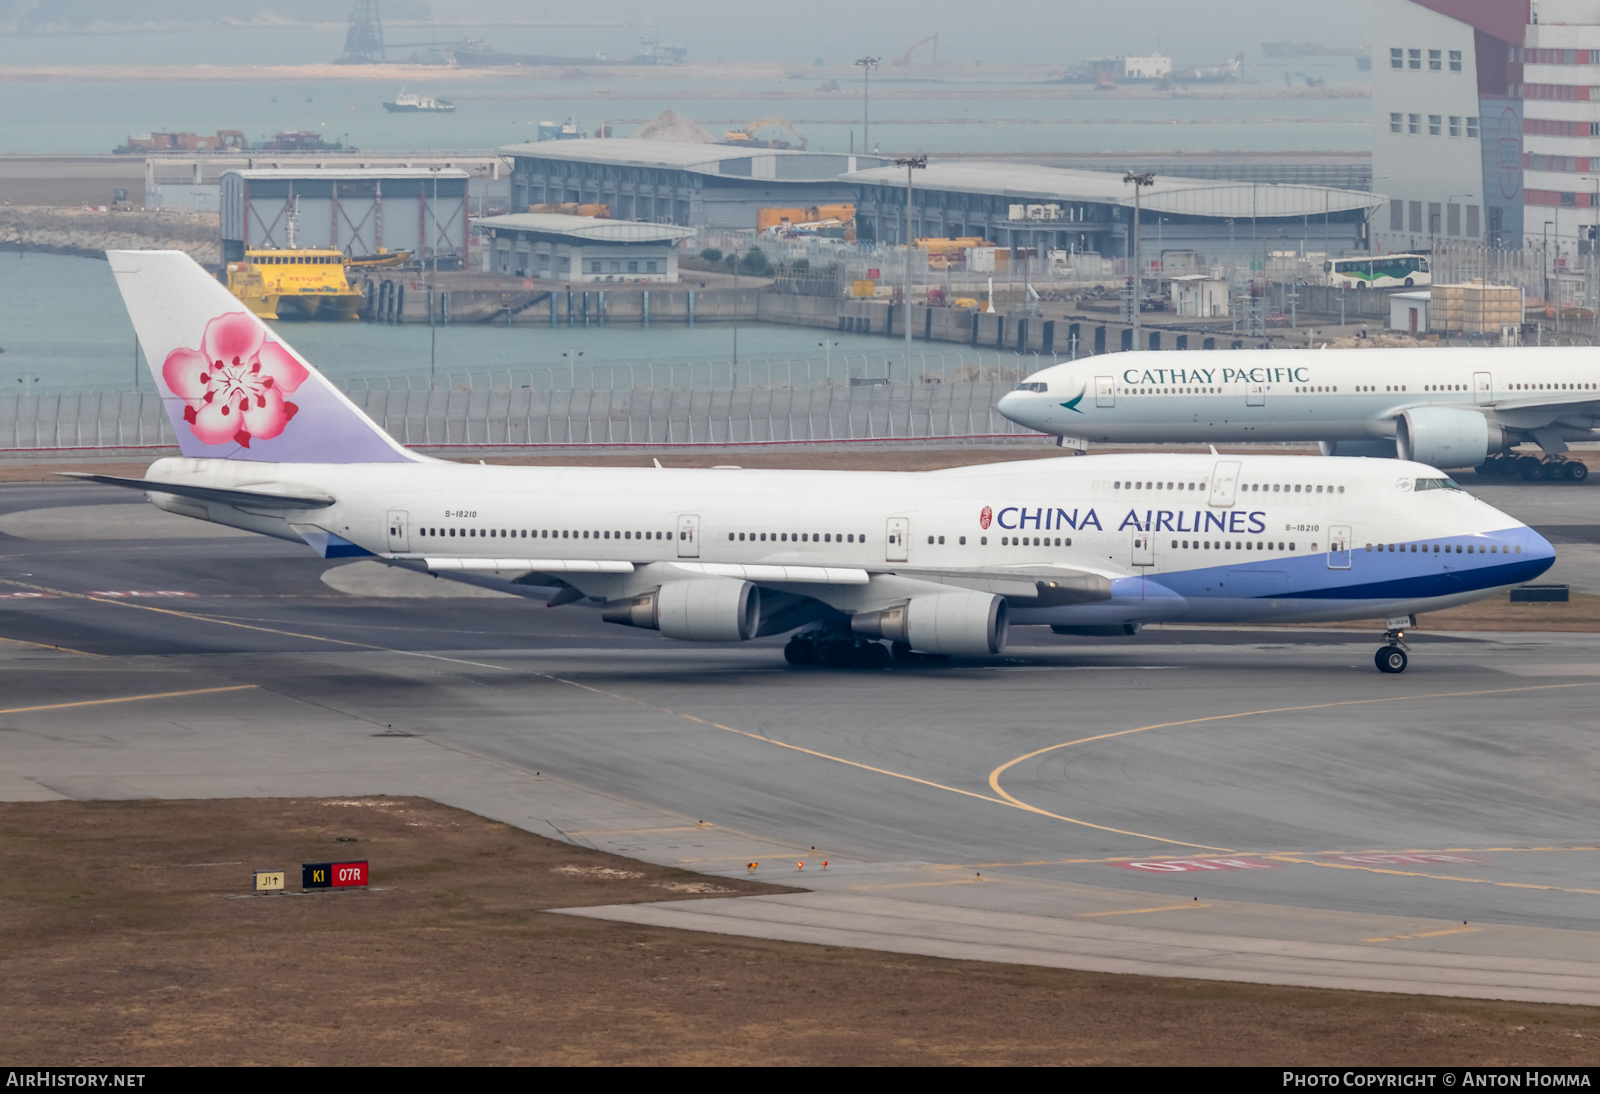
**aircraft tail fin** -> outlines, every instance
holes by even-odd
[[[108,251],[107,256],[184,456],[278,463],[369,463],[423,460],[397,443],[193,259],[180,251]]]

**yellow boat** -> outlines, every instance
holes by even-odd
[[[346,272],[346,257],[339,251],[328,249],[246,250],[246,260],[227,265],[228,289],[262,319],[294,318],[307,319],[357,320],[364,300],[359,288],[350,284]]]

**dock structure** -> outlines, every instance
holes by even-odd
[[[469,181],[468,172],[454,168],[354,168],[230,169],[221,178],[221,235],[224,262],[239,261],[247,249],[309,247],[330,249],[354,256],[408,250],[419,263],[444,269],[462,268],[467,260]]]

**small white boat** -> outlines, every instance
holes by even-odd
[[[394,113],[437,112],[446,113],[455,111],[456,107],[451,101],[427,96],[422,96],[402,90],[393,101],[385,101],[382,105],[386,111]]]

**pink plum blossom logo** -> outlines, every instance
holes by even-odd
[[[232,441],[248,449],[252,441],[276,438],[300,409],[287,399],[309,376],[309,371],[278,343],[267,341],[263,327],[242,311],[222,315],[208,322],[199,349],[178,348],[167,355],[161,372],[168,388],[186,404],[183,417],[198,440],[211,446]]]
[[[979,518],[980,527],[986,531],[992,523],[993,513],[991,506],[985,506],[980,513]]]

